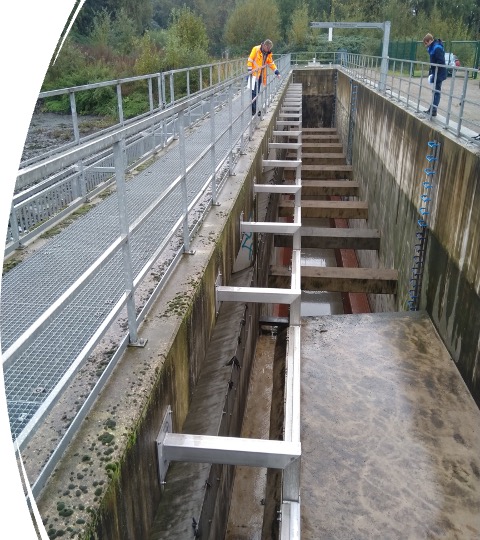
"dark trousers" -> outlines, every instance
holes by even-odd
[[[255,87],[252,91],[252,115],[256,115],[256,110],[257,100],[255,99],[258,94],[259,94],[262,82],[261,78],[259,79],[258,79],[255,85]]]
[[[440,101],[441,93],[442,80],[437,80],[435,83],[435,88],[433,92],[433,111],[436,111]]]

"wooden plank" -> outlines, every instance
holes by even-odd
[[[301,171],[302,179],[315,179],[319,180],[336,179],[342,179],[351,178],[353,172],[353,168],[351,165],[329,164],[316,165],[302,164]],[[285,179],[291,179],[295,177],[289,173],[285,173]]]
[[[331,133],[336,134],[337,132],[337,128],[327,128],[323,127],[311,128],[304,127],[302,130],[303,132],[308,134],[317,133],[323,134],[328,133],[326,134]]]
[[[302,152],[301,157],[303,166],[308,165],[345,165],[346,158],[343,153],[336,153],[332,152],[328,153],[308,153]],[[297,156],[292,152],[287,152],[287,159],[295,158]]]
[[[289,324],[289,318],[287,317],[277,317],[264,315],[259,317],[259,324],[261,325],[282,326],[288,326]]]
[[[316,291],[341,292],[351,293],[355,292],[373,294],[397,294],[398,272],[394,269],[327,267],[320,267],[302,266],[301,271],[301,290]],[[269,287],[280,287],[282,283],[290,283],[291,275],[290,268],[283,266],[274,266],[270,267]]]
[[[301,214],[302,218],[332,218],[355,219],[368,219],[368,203],[360,201],[329,201],[307,200],[301,200]],[[287,217],[292,215],[295,202],[290,200],[283,200],[279,202],[278,213],[279,217]]]
[[[302,197],[315,196],[332,196],[336,195],[343,196],[358,196],[359,192],[359,183],[349,180],[320,180],[302,179]]]
[[[336,249],[375,250],[380,249],[380,234],[378,230],[374,229],[339,228],[317,227],[308,227],[302,226],[300,230],[302,248]],[[293,245],[293,240],[291,236],[281,235],[274,235],[274,247],[287,247],[291,248]]]
[[[316,150],[320,150],[325,153],[330,151],[339,152],[343,152],[343,146],[341,143],[331,142],[326,142],[322,143],[316,142],[302,142],[302,148],[307,152]]]
[[[338,136],[337,135],[329,134],[308,134],[302,133],[302,141],[306,141],[313,142],[311,141],[326,142],[338,142],[339,140]]]
[[[302,171],[309,172],[319,172],[332,171],[337,172],[335,171],[352,172],[353,170],[353,166],[349,165],[302,165]]]

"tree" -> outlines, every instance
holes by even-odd
[[[193,7],[193,0],[152,0],[152,8],[153,10],[152,17],[156,24],[161,28],[166,29],[169,25],[171,21],[171,16],[172,10],[180,7],[185,6],[191,8]]]
[[[182,8],[176,8],[172,10],[171,17],[171,24],[167,31],[167,44],[165,53],[166,67],[170,69],[197,65],[209,62],[207,53],[209,42],[205,25],[200,17],[193,13],[191,9],[184,5]]]
[[[95,14],[92,21],[92,26],[89,35],[91,44],[97,47],[105,49],[109,46],[112,29],[111,13],[105,8],[103,8]]]
[[[232,12],[235,6],[235,0],[194,0],[195,11],[201,16],[205,24],[209,38],[210,48],[211,52],[217,56],[221,56],[225,49],[224,34],[225,25],[230,13]]]
[[[135,47],[137,56],[134,67],[135,75],[142,75],[154,73],[161,71],[162,63],[159,50],[155,42],[152,38],[151,34],[147,31],[143,36],[135,41]]]
[[[298,7],[293,12],[288,36],[290,36],[288,40],[291,47],[297,50],[304,50],[308,39],[309,29],[309,24],[308,5],[302,0]]]
[[[123,9],[135,26],[136,30],[140,35],[147,28],[152,18],[153,9],[152,4],[152,0],[86,0],[75,21],[74,28],[76,33],[86,36],[91,32],[95,17],[102,12],[108,12],[112,20],[116,19],[118,15]]]
[[[234,52],[239,54],[249,52],[254,45],[258,45],[267,38],[272,40],[275,44],[280,37],[280,19],[279,12],[276,0],[247,0],[237,5],[227,21],[225,32],[225,40],[227,44],[231,46]]]

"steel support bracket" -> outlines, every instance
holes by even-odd
[[[136,340],[138,341],[133,342],[129,342],[128,346],[130,347],[134,347],[143,348],[145,347],[148,341],[148,339],[140,338]]]
[[[160,484],[163,488],[166,482],[165,481],[166,476],[170,461],[164,458],[163,451],[163,444],[165,437],[167,433],[172,433],[173,429],[172,410],[170,406],[168,406],[165,415],[158,435],[156,440],[157,446],[157,454],[159,469],[159,478]]]

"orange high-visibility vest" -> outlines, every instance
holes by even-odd
[[[261,50],[261,45],[253,47],[247,62],[247,66],[252,69],[252,73],[255,77],[259,78],[261,69],[262,81],[265,86],[266,83],[266,71],[265,66],[269,66],[274,72],[277,68],[272,58],[272,54],[270,51],[266,56]]]

